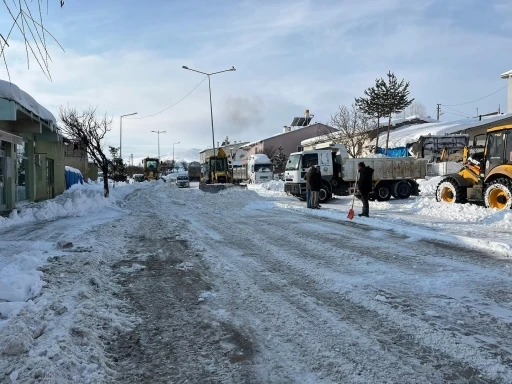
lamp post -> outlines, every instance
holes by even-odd
[[[173,143],[173,158],[172,156],[173,162],[173,168],[175,165],[174,150],[174,146],[177,144],[180,144],[180,142],[176,142],[178,143]]]
[[[166,131],[156,131],[152,130],[151,132],[157,133],[158,137],[158,158],[160,161],[160,148],[159,139],[159,135],[163,133],[166,133]]]
[[[215,142],[214,133],[213,112],[212,105],[211,88],[211,84],[210,77],[216,74],[219,74],[225,72],[232,71],[236,71],[235,67],[233,65],[231,69],[229,69],[215,72],[211,73],[207,73],[190,68],[186,66],[182,66],[182,68],[188,70],[202,74],[208,76],[209,88],[210,109],[211,119],[212,138],[213,150],[213,156],[215,156]],[[214,165],[214,173],[216,170],[216,164],[217,162],[215,160]]]
[[[122,115],[120,117],[120,143],[119,152],[119,156],[122,160],[122,118],[128,116],[136,115],[138,113],[136,112],[134,113],[133,113]]]

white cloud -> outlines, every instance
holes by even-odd
[[[191,24],[209,27],[173,30],[173,25],[151,25],[146,36],[144,26],[140,25],[140,40],[155,38],[158,29],[162,43],[158,50],[134,48],[130,41],[115,46],[109,43],[116,29],[105,40],[89,38],[87,47],[69,44],[80,30],[77,26],[86,24],[95,16],[97,25],[105,25],[106,14],[78,15],[70,25],[69,18],[63,23],[71,28],[65,53],[51,46],[52,61],[50,68],[54,80],[49,83],[33,62],[27,71],[24,45],[12,41],[7,51],[12,81],[56,114],[59,106],[68,104],[80,108],[97,106],[100,113],[107,112],[115,118],[108,144],[119,145],[119,115],[137,111],[139,117],[158,112],[180,99],[202,80],[201,75],[183,70],[182,64],[207,72],[236,67],[238,71],[212,76],[212,94],[216,141],[221,141],[228,134],[231,140],[251,141],[275,134],[308,107],[316,120],[325,123],[339,104],[349,104],[379,77],[391,69],[399,76],[411,81],[412,96],[432,109],[439,102],[455,102],[475,99],[500,87],[499,74],[509,69],[503,63],[512,62],[512,54],[506,49],[508,36],[499,36],[457,27],[448,19],[425,19],[431,0],[419,3],[402,0],[316,2],[312,0],[255,3],[248,0],[230,8],[229,13],[212,15],[212,20],[190,20]],[[148,119],[123,119],[123,153],[139,157],[156,154],[156,135],[150,130],[166,130],[166,134],[160,136],[162,153],[171,154],[173,142],[181,141],[180,148],[203,148],[211,145],[211,134],[208,85],[205,81],[198,89],[176,107]],[[500,99],[492,98],[478,103],[482,110],[494,108]],[[172,36],[177,36],[190,45],[174,46]],[[92,43],[96,53],[85,53]],[[67,31],[60,26],[55,33],[63,34]],[[465,111],[473,111],[475,106],[470,104]],[[500,61],[488,59],[500,56]]]

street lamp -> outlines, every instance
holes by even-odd
[[[174,162],[175,158],[174,160],[174,145],[179,144],[181,143],[180,142],[174,143],[173,144],[173,167],[175,163]]]
[[[166,131],[156,131],[152,130],[151,132],[157,133],[158,137],[158,158],[160,161],[160,148],[159,139],[159,135],[163,133],[166,133]]]
[[[120,143],[119,152],[119,156],[122,160],[122,118],[128,116],[136,115],[137,113],[136,111],[135,113],[127,114],[120,116]]]
[[[231,69],[229,69],[211,73],[207,73],[193,69],[190,68],[186,66],[182,66],[182,68],[188,70],[202,74],[208,76],[209,88],[210,107],[211,117],[212,138],[213,150],[213,156],[215,156],[215,143],[214,134],[213,113],[212,106],[211,87],[211,83],[210,78],[212,75],[219,74],[225,72],[232,71],[236,71],[235,67],[233,65]],[[217,162],[215,160],[214,165],[214,173],[216,170],[216,164]]]

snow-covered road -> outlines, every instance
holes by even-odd
[[[470,242],[456,243],[456,236],[444,243],[441,236],[419,235],[432,227],[409,224],[411,231],[405,231],[407,214],[404,208],[387,225],[385,218],[345,220],[346,210],[336,213],[336,204],[326,205],[319,211],[308,210],[294,200],[278,194],[234,190],[208,195],[196,189],[177,189],[169,184],[155,183],[134,190],[119,202],[120,210],[91,231],[83,227],[82,237],[61,236],[85,252],[71,253],[44,267],[48,276],[53,276],[40,298],[49,301],[61,292],[68,311],[82,317],[66,320],[64,328],[54,324],[53,316],[46,320],[52,327],[33,340],[27,356],[18,353],[8,358],[9,375],[21,378],[34,377],[34,367],[40,368],[40,377],[51,366],[55,376],[66,382],[139,382],[207,383],[512,383],[512,262],[504,247],[486,247]],[[57,331],[61,348],[71,351],[73,363],[44,355],[41,350],[50,350]],[[49,227],[37,224],[28,232],[42,241],[58,240],[42,236]],[[8,232],[13,239],[27,236],[27,230],[17,226]],[[79,277],[71,271],[79,266],[93,275]],[[66,218],[49,224],[64,229]],[[10,326],[19,323],[22,314],[10,319]],[[35,309],[29,317],[33,322],[42,309]],[[479,231],[468,228],[467,237]],[[100,289],[103,299],[92,296]],[[46,308],[34,298],[36,308]]]

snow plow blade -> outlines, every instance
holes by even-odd
[[[223,190],[234,188],[243,189],[247,189],[247,186],[245,185],[222,184],[199,184],[199,189],[205,192],[213,193],[217,193]]]

